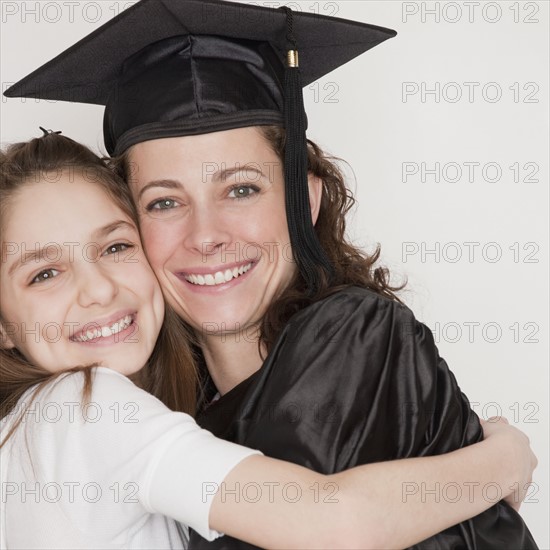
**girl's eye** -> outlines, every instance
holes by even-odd
[[[167,210],[172,209],[179,205],[175,200],[171,199],[163,198],[165,199],[158,200],[151,203],[146,207],[146,211],[163,210]]]
[[[103,255],[106,256],[108,255],[120,253],[129,249],[133,248],[134,245],[127,243],[117,243],[108,247],[106,251],[105,251]]]
[[[59,274],[59,271],[54,269],[45,269],[36,275],[32,280],[30,284],[32,285],[35,284],[44,282],[54,278],[55,277]]]
[[[258,187],[251,185],[237,185],[232,187],[229,193],[229,197],[239,199],[245,199],[249,198],[255,194],[259,191]]]

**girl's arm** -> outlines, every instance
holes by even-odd
[[[513,484],[519,482],[521,487],[529,483],[537,461],[529,447],[529,441],[525,435],[502,420],[484,425],[487,438],[482,442],[441,456],[406,459],[362,466],[335,475],[325,476],[295,465],[261,456],[252,456],[239,463],[227,476],[215,496],[210,513],[210,527],[262,547],[293,548],[349,548],[405,548],[449,527],[484,511],[495,503],[494,495],[497,487],[501,488],[503,497],[511,495]],[[459,487],[461,491],[443,489],[448,484],[453,488]],[[492,483],[491,491],[482,491]]]
[[[165,515],[188,525],[210,541],[223,532],[262,547],[359,547],[363,548],[406,547],[490,507],[493,502],[483,500],[480,488],[488,482],[498,483],[506,496],[511,493],[510,485],[529,482],[536,462],[530,450],[528,439],[518,430],[503,423],[490,424],[485,441],[443,456],[411,459],[362,466],[331,476],[322,475],[293,464],[261,456],[251,449],[218,439],[198,426],[189,415],[174,412],[119,373],[98,366],[95,373],[90,403],[95,407],[79,408],[83,378],[80,374],[63,377],[36,398],[42,404],[57,404],[60,414],[53,423],[42,418],[25,424],[31,455],[23,437],[21,452],[13,462],[12,481],[27,482],[28,468],[21,465],[32,456],[32,464],[43,483],[55,483],[61,488],[77,482],[78,488],[93,480],[105,497],[97,502],[71,496],[65,489],[56,503],[66,518],[91,540],[118,541],[125,528],[133,530],[142,525],[146,513]],[[451,503],[425,492],[437,483],[442,487],[448,482],[475,488],[472,500],[464,489],[461,501]],[[16,515],[26,504],[15,494],[8,504]]]

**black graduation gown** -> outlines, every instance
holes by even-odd
[[[260,450],[266,455],[303,465],[327,475],[358,465],[401,458],[439,455],[480,441],[483,437],[481,425],[444,360],[440,358],[430,330],[416,319],[409,308],[366,289],[352,287],[337,293],[298,312],[288,323],[260,370],[211,405],[197,417],[198,423],[219,437]],[[412,547],[425,550],[461,549],[476,550],[528,550],[537,548],[532,536],[519,514],[502,500],[483,513],[444,531]],[[255,548],[251,545],[226,536],[210,542],[191,532],[191,549]],[[455,498],[455,488],[450,487],[440,491],[440,498]],[[495,498],[496,489],[487,492],[487,498]],[[341,548],[346,548],[346,538],[343,534]],[[399,517],[394,522],[399,529]],[[428,493],[426,498],[436,498]]]

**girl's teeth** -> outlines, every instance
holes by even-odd
[[[93,340],[102,337],[108,337],[117,334],[126,329],[130,325],[132,321],[132,315],[127,315],[122,319],[115,323],[110,327],[104,326],[106,327],[97,328],[89,330],[85,333],[76,338],[77,341],[85,342],[89,340]]]
[[[188,275],[185,277],[187,281],[193,284],[204,286],[204,285],[213,286],[229,282],[233,279],[247,272],[252,267],[252,263],[238,268],[228,269],[223,272],[217,272],[213,274],[199,275]]]

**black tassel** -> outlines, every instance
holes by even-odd
[[[333,274],[333,268],[317,237],[312,221],[309,199],[308,178],[308,161],[306,127],[306,120],[300,71],[298,67],[298,53],[293,30],[293,16],[290,8],[284,7],[287,17],[287,36],[289,56],[285,73],[285,93],[284,106],[286,137],[285,159],[286,209],[289,231],[294,257],[300,271],[306,282],[309,296],[315,294],[321,284],[323,270],[329,282]]]

